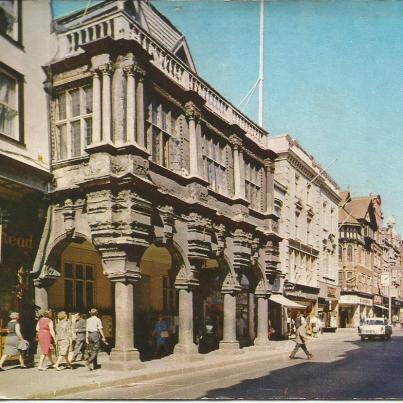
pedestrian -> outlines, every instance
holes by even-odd
[[[52,339],[56,340],[52,318],[53,315],[52,310],[47,310],[43,313],[43,317],[39,319],[36,328],[38,340],[41,352],[40,358],[38,366],[38,370],[47,370],[43,366],[45,356],[47,357],[53,367],[55,364],[52,357],[51,347]]]
[[[320,331],[320,327],[319,320],[314,313],[311,315],[310,322],[312,329],[312,333],[313,337],[317,338]]]
[[[19,355],[19,360],[21,368],[26,368],[22,354],[19,349],[19,345],[25,341],[21,333],[19,321],[19,312],[12,312],[9,316],[10,320],[7,325],[7,336],[5,342],[5,351],[3,355],[0,360],[0,371],[4,371],[3,365],[6,359],[10,356]]]
[[[153,337],[155,337],[156,341],[156,348],[155,353],[154,353],[157,357],[160,352],[161,346],[166,354],[164,355],[168,355],[168,344],[167,346],[169,336],[168,325],[166,321],[164,319],[162,314],[159,314],[158,319],[158,320],[155,325],[153,333]]]
[[[53,367],[57,370],[61,370],[60,364],[63,358],[64,358],[69,368],[72,369],[72,367],[68,356],[70,347],[72,340],[71,326],[66,313],[62,311],[58,313],[58,321],[56,325],[56,337],[57,353],[58,357],[56,363]]]
[[[300,325],[297,330],[296,335],[296,340],[295,338],[296,345],[291,353],[289,357],[290,359],[294,359],[297,352],[299,348],[303,348],[302,349],[305,353],[306,354],[308,359],[311,359],[313,356],[308,350],[305,343],[307,338],[306,327],[307,326],[306,321]]]
[[[84,360],[84,355],[86,343],[86,319],[84,314],[82,317],[80,313],[75,313],[75,320],[73,330],[73,339],[75,343],[74,351],[72,353],[71,361],[75,361],[81,352],[81,359]]]
[[[295,331],[300,327],[298,326],[300,326],[303,319],[305,319],[302,314],[301,312],[298,312],[296,316],[295,323],[294,321]]]
[[[98,353],[101,347],[101,339],[105,344],[106,341],[103,330],[102,321],[97,317],[98,313],[97,309],[93,308],[89,312],[91,317],[87,319],[86,324],[86,342],[89,347],[89,356],[85,362],[86,367],[90,370],[97,369],[97,359]],[[94,366],[91,368],[91,364]]]
[[[398,322],[398,317],[395,313],[392,317],[393,328],[394,327],[396,327],[396,325]]]

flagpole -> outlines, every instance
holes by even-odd
[[[263,127],[264,103],[264,0],[260,0],[260,49],[259,72],[259,113],[258,122],[261,127]]]

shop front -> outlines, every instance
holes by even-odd
[[[328,330],[330,331],[337,328],[338,324],[339,308],[340,288],[335,286],[328,285],[328,284],[323,282],[319,282],[320,289],[319,293],[318,302],[318,307],[317,314],[319,319],[323,322],[325,331]]]
[[[299,305],[301,307],[291,307],[287,308],[287,322],[291,335],[294,330],[292,324],[295,320],[296,317],[299,312],[303,314],[306,317],[313,313],[317,314],[317,305],[319,290],[319,288],[289,282],[285,282],[283,287],[284,291],[284,296],[288,299]]]
[[[33,202],[6,201],[0,199],[0,326],[3,336],[7,335],[5,329],[9,320],[9,314],[13,311],[19,312],[22,332],[26,340],[33,340],[35,333],[34,323],[35,319],[35,306],[33,300],[33,288],[29,276],[29,271],[34,258],[38,242],[41,210],[38,203]],[[1,350],[4,343],[0,343]]]
[[[373,300],[370,295],[366,294],[365,295],[356,293],[350,294],[341,294],[339,301],[339,327],[344,328],[358,327],[361,321],[365,318],[371,317],[373,314]]]
[[[383,317],[384,315],[388,315],[388,309],[387,305],[385,306],[383,302],[383,296],[375,294],[373,298],[373,316],[376,317]]]

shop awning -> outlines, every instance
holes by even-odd
[[[307,306],[301,305],[293,301],[288,299],[282,295],[280,294],[272,294],[269,299],[272,301],[282,305],[288,308],[303,309],[307,308],[305,307]]]
[[[388,308],[384,306],[375,304],[373,306],[384,310],[388,310]]]

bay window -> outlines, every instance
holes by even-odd
[[[56,139],[55,144],[56,145],[55,156],[55,160],[63,160],[80,156],[84,154],[84,150],[92,141],[92,86],[86,86],[64,91],[59,94],[56,99],[55,124]]]

